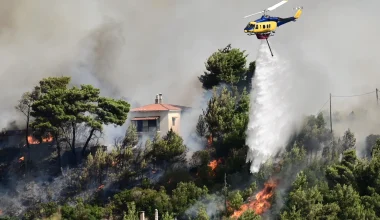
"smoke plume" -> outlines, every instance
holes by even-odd
[[[234,47],[243,48],[250,54],[250,58],[255,57],[260,43],[257,39],[245,35],[242,30],[250,19],[243,19],[244,15],[256,12],[275,4],[276,0],[256,2],[245,0],[238,3],[224,0],[219,1],[213,0],[205,2],[198,0],[189,2],[172,0],[154,1],[117,0],[113,1],[89,0],[78,1],[70,0],[64,2],[41,0],[32,1],[16,0],[3,1],[0,16],[0,65],[1,87],[0,126],[5,128],[11,120],[19,119],[21,115],[13,109],[22,92],[29,91],[43,77],[67,75],[72,76],[74,84],[87,83],[99,87],[104,95],[120,98],[125,97],[132,103],[151,104],[156,93],[163,93],[167,103],[190,105],[200,98],[201,91],[197,76],[201,75],[204,68],[204,61],[215,51],[230,43]],[[379,30],[373,28],[376,24],[376,11],[379,1],[369,0],[364,3],[353,0],[328,2],[292,0],[269,14],[275,16],[288,17],[293,15],[292,7],[304,6],[304,12],[298,21],[281,26],[270,40],[271,45],[278,55],[286,59],[295,77],[285,77],[283,83],[292,84],[297,83],[297,89],[292,89],[297,98],[288,104],[293,106],[298,115],[313,113],[326,101],[330,92],[334,94],[351,94],[368,92],[378,87],[378,73],[375,56],[380,47],[376,42]],[[362,37],[365,32],[365,41],[357,41]]]
[[[67,75],[71,76],[75,85],[84,83],[93,85],[101,89],[103,95],[112,96],[117,98],[124,97],[133,103],[149,104],[153,102],[156,93],[163,93],[167,103],[190,105],[202,94],[197,76],[201,75],[204,68],[204,62],[213,52],[229,43],[241,48],[252,40],[241,34],[242,24],[239,13],[230,16],[234,19],[227,22],[220,20],[221,16],[228,13],[232,3],[224,0],[219,11],[210,14],[217,1],[202,3],[202,8],[195,2],[180,2],[169,0],[159,1],[120,1],[85,0],[80,2],[70,0],[65,2],[40,0],[34,1],[17,0],[2,2],[0,29],[0,75],[2,79],[0,85],[2,94],[0,98],[1,108],[0,126],[5,128],[9,120],[22,117],[13,108],[23,92],[30,91],[43,77]],[[227,25],[230,34],[226,34],[224,29]]]

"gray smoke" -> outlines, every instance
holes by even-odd
[[[1,1],[2,5],[0,16],[0,65],[1,87],[0,126],[5,127],[10,120],[20,117],[13,107],[23,92],[28,91],[43,77],[67,75],[72,76],[74,84],[89,83],[101,88],[103,94],[116,97],[125,97],[133,103],[148,104],[153,102],[154,95],[159,92],[163,93],[168,103],[183,105],[190,105],[199,99],[201,91],[197,77],[204,71],[204,61],[215,51],[230,43],[234,46],[248,51],[250,61],[255,58],[259,44],[258,40],[243,33],[243,28],[250,19],[243,19],[244,15],[259,11],[278,2],[274,0],[257,2],[246,0],[237,3],[225,0],[195,1],[176,1],[172,0],[154,1],[116,0],[112,1],[90,0],[77,1],[69,0],[64,2],[58,1],[37,0],[32,2],[24,0]],[[362,93],[379,87],[375,53],[380,49],[376,41],[379,31],[375,29],[377,18],[375,10],[380,3],[375,0],[369,0],[364,3],[355,0],[337,1],[310,1],[292,0],[269,14],[274,16],[287,17],[295,14],[291,7],[304,6],[304,13],[298,21],[280,27],[270,41],[272,47],[281,57],[285,57],[297,77],[285,79],[284,83],[303,85],[293,92],[298,96],[292,104],[299,114],[314,113],[327,100],[329,92],[343,94]]]
[[[21,117],[19,113],[14,110],[14,106],[23,92],[31,90],[43,77],[68,75],[73,77],[73,84],[87,83],[99,87],[104,95],[120,98],[125,97],[132,103],[149,104],[153,102],[155,94],[159,92],[163,93],[167,103],[190,105],[200,98],[201,90],[197,77],[203,73],[204,61],[216,50],[230,43],[236,47],[250,49],[253,39],[243,35],[242,30],[246,22],[241,17],[245,9],[227,1],[222,2],[214,1],[206,3],[202,2],[202,8],[195,2],[181,2],[170,0],[158,1],[120,1],[85,0],[80,2],[70,0],[65,2],[40,0],[34,1],[16,0],[14,1],[2,1],[0,28],[0,75],[2,79],[0,85],[2,91],[0,112],[1,112],[0,126],[5,127],[9,120]],[[231,14],[231,6],[239,10]],[[214,10],[216,5],[220,6],[218,10]]]

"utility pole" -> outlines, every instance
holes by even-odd
[[[332,99],[331,101],[332,96],[330,92],[330,124],[331,134],[333,132],[332,129]]]
[[[224,194],[225,200],[225,213],[227,213],[227,202],[228,188],[227,183],[226,174],[225,172],[224,181],[224,190],[223,188],[224,192],[225,196]]]
[[[378,90],[376,87],[376,93],[377,105],[379,104]]]

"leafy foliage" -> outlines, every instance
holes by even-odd
[[[236,85],[240,82],[247,79],[247,73],[248,69],[246,67],[246,56],[245,51],[241,51],[236,48],[231,48],[231,45],[227,45],[224,49],[220,49],[209,57],[205,65],[207,71],[204,72],[204,75],[200,76],[199,79],[205,89],[211,89],[215,86],[217,86],[221,83],[225,83],[231,85]],[[252,64],[249,69],[251,74],[254,70],[254,64]],[[253,73],[249,76],[252,77]]]
[[[84,152],[95,130],[101,131],[103,124],[107,125],[109,124],[122,125],[126,120],[130,105],[126,102],[122,100],[116,100],[99,96],[100,90],[90,85],[83,85],[79,88],[76,87],[68,88],[70,81],[70,77],[50,77],[42,80],[33,92],[35,98],[33,98],[32,110],[30,114],[34,119],[32,126],[35,130],[39,130],[42,133],[46,134],[50,133],[57,143],[58,154],[60,158],[61,144],[63,141],[70,146],[75,157],[76,140],[77,130],[82,123],[91,128],[90,134],[83,148]],[[72,133],[71,141],[68,140],[67,132]]]
[[[206,90],[211,90],[212,94],[194,129],[204,142],[201,151],[189,152],[183,138],[172,130],[162,136],[157,133],[154,138],[143,141],[139,138],[135,125],[131,124],[125,132],[124,137],[116,138],[113,148],[107,152],[107,147],[93,144],[93,140],[101,135],[104,125],[124,125],[131,106],[125,101],[100,96],[100,90],[90,85],[70,86],[70,77],[51,77],[42,79],[33,91],[24,93],[16,107],[27,119],[26,125],[32,128],[34,134],[38,134],[42,137],[53,136],[58,158],[68,148],[76,158],[76,149],[79,141],[84,142],[81,155],[84,160],[63,179],[69,180],[62,196],[55,201],[49,196],[43,203],[37,202],[23,214],[25,219],[122,219],[135,220],[139,219],[139,211],[145,211],[145,215],[150,219],[154,216],[155,209],[159,209],[159,219],[229,219],[234,211],[239,211],[243,205],[262,193],[270,193],[265,183],[269,180],[279,179],[278,185],[272,186],[275,191],[266,203],[272,206],[262,215],[271,219],[378,219],[380,215],[380,142],[379,135],[368,135],[366,142],[366,158],[360,158],[356,153],[356,148],[360,141],[356,139],[354,132],[348,129],[342,137],[336,137],[326,126],[326,122],[322,113],[306,117],[300,129],[289,142],[284,150],[271,157],[262,165],[257,173],[251,174],[245,161],[248,148],[246,144],[246,133],[249,117],[251,81],[256,67],[255,60],[247,66],[246,52],[229,46],[212,54],[205,63],[206,71],[199,79]],[[238,219],[262,219],[254,210],[246,210]],[[4,169],[12,166],[0,164],[1,174]],[[85,200],[73,198],[90,194]]]

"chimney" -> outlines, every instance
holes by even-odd
[[[144,211],[141,211],[140,214],[140,220],[145,220]]]
[[[159,95],[158,100],[161,105],[162,102],[162,93],[159,93]]]
[[[155,100],[155,104],[158,104],[159,102],[159,95],[157,93]]]
[[[158,220],[158,211],[159,210],[155,209],[155,220]]]

